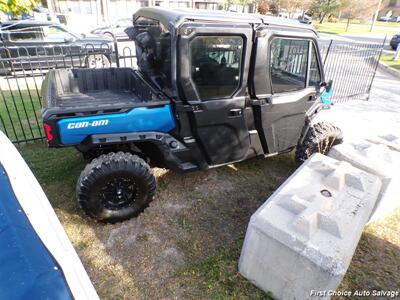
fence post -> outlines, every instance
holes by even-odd
[[[326,53],[325,56],[323,64],[325,65],[326,63],[326,61],[328,57],[330,51],[333,41],[333,39],[331,39]]]
[[[116,64],[119,69],[120,66],[119,57],[119,53],[117,41],[116,37],[114,35],[114,46],[115,50]]]
[[[382,54],[387,38],[387,34],[386,34],[382,44],[381,47],[379,55],[376,61],[375,70],[374,68],[374,73],[369,84],[368,91],[368,95],[366,100],[368,101],[370,97],[370,94],[373,82],[376,75],[377,69],[379,65],[379,62],[381,58]]]

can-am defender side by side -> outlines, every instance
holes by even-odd
[[[326,153],[333,145],[341,142],[341,132],[337,127],[324,123],[311,125],[311,121],[321,108],[320,94],[330,89],[331,82],[326,83],[316,33],[310,26],[277,18],[215,11],[168,10],[159,8],[141,8],[133,17],[133,26],[126,31],[129,37],[135,41],[138,70],[128,68],[53,70],[48,73],[42,88],[44,103],[43,114],[44,126],[50,147],[75,146],[88,159],[92,160],[82,172],[77,184],[77,199],[87,214],[102,222],[117,222],[136,216],[149,204],[155,194],[156,184],[149,165],[164,167],[180,173],[211,168],[257,157],[265,157],[290,151],[297,146],[296,159],[299,164],[315,152]]]

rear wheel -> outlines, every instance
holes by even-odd
[[[339,128],[334,125],[327,123],[322,122],[314,125],[310,127],[302,143],[297,146],[295,157],[296,163],[300,165],[309,158],[312,154],[316,153],[327,154],[332,147],[343,142],[342,132]]]
[[[109,59],[106,55],[102,54],[91,54],[86,57],[86,67],[89,68],[93,69],[94,68],[110,68],[111,66],[110,60]]]
[[[104,36],[112,39],[114,38],[114,35],[110,32],[106,32],[105,31]]]
[[[155,179],[148,164],[142,159],[135,155],[129,153],[120,152],[116,153],[109,153],[93,160],[82,172],[78,180],[76,192],[78,202],[86,213],[99,221],[109,223],[113,223],[129,219],[135,217],[145,209],[152,200],[156,190],[156,184]]]

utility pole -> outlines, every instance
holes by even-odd
[[[373,16],[372,25],[371,23],[370,32],[372,32],[373,31],[376,21],[378,17],[379,12],[382,4],[382,0],[378,0],[377,8]]]

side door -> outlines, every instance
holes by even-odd
[[[254,64],[252,96],[257,99],[254,103],[255,124],[260,136],[265,154],[270,154],[289,150],[296,146],[306,126],[308,116],[319,104],[320,85],[323,80],[322,65],[317,42],[313,33],[305,34],[296,30],[284,32],[267,28],[258,33],[257,50]]]
[[[241,25],[231,26],[216,24],[203,25],[194,23],[182,24],[179,30],[177,80],[181,98],[187,106],[192,131],[195,138],[206,158],[209,165],[217,165],[241,160],[247,157],[250,145],[250,139],[249,132],[245,117],[245,98],[247,86],[247,77],[251,51],[252,29],[249,25]]]

